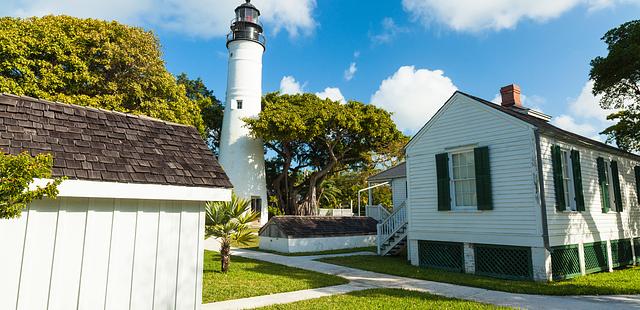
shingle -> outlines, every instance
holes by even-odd
[[[168,184],[190,186],[212,186],[230,188],[231,184],[213,155],[199,135],[195,128],[117,112],[112,112],[86,107],[50,102],[24,97],[19,98],[9,95],[0,95],[0,144],[7,153],[16,154],[24,150],[32,154],[40,153],[45,151],[53,154],[54,160],[53,177],[65,176],[72,178],[121,182]],[[207,171],[216,171],[215,175]]]
[[[310,217],[288,216],[277,216],[271,218],[267,224],[260,230],[260,236],[266,236],[267,231],[266,227],[273,225],[279,227],[282,232],[289,237],[302,238],[343,236],[364,235],[372,235],[377,233],[377,221],[369,217]]]

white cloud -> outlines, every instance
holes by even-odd
[[[358,69],[357,70],[357,66],[355,62],[352,62],[349,67],[345,70],[344,75],[345,80],[349,81],[353,79]]]
[[[284,76],[281,81],[280,84],[280,93],[285,94],[298,94],[304,92],[304,84],[300,84],[293,76]]]
[[[569,100],[566,113],[552,119],[552,123],[557,126],[564,129],[596,140],[605,141],[606,137],[599,134],[606,128],[612,125],[613,121],[607,120],[606,117],[614,111],[612,110],[606,110],[601,108],[599,104],[601,97],[592,95],[593,81],[588,81],[583,87],[577,98]]]
[[[322,99],[327,99],[327,98],[333,101],[337,101],[342,103],[346,103],[346,101],[344,97],[339,88],[328,87],[322,92],[316,93],[316,97],[317,96]]]
[[[389,17],[385,17],[382,21],[382,32],[375,34],[369,34],[371,41],[375,44],[390,43],[398,34],[409,31],[406,28],[398,26],[393,19]]]
[[[0,10],[0,15],[23,17],[53,14],[62,14],[80,17],[87,17],[117,21],[129,24],[162,28],[196,37],[216,37],[225,35],[229,30],[229,24],[234,15],[234,9],[243,1],[235,0],[134,0],[93,0],[89,1],[67,0],[9,0],[8,4],[4,3]],[[313,17],[313,12],[316,7],[316,0],[265,0],[255,4],[261,11],[261,17],[268,33],[276,33],[282,30],[287,31],[292,38],[302,33],[306,34],[310,33],[316,28],[316,22]]]
[[[445,76],[442,70],[417,69],[413,66],[402,66],[394,74],[383,81],[378,89],[371,98],[370,103],[394,113],[392,117],[399,129],[409,134],[415,133],[419,128],[427,122],[452,94],[457,88],[449,78]]]
[[[280,83],[280,90],[279,90],[281,94],[289,94],[287,95],[300,94],[306,92],[305,88],[307,83],[306,82],[302,84],[296,80],[293,76],[284,76]],[[342,103],[347,103],[339,88],[332,87],[328,87],[323,90],[325,91],[315,93],[319,98],[324,99],[330,99],[334,101],[338,101]]]
[[[421,22],[426,25],[434,23],[440,23],[454,30],[464,32],[480,32],[486,30],[499,30],[513,28],[522,20],[530,20],[538,22],[542,22],[555,18],[579,5],[584,5],[591,11],[613,6],[619,3],[640,3],[638,0],[538,0],[534,1],[528,0],[450,0],[446,1],[436,0],[402,0],[404,10],[409,13],[412,18]]]
[[[597,130],[591,123],[587,122],[580,123],[573,117],[569,115],[564,114],[559,116],[552,119],[552,123],[556,126],[571,132],[590,138],[597,140],[604,141],[603,137],[598,136],[601,130]]]

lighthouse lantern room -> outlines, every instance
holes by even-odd
[[[234,186],[235,193],[240,197],[251,201],[251,208],[255,211],[261,213],[261,225],[268,221],[266,184],[263,142],[259,139],[253,138],[243,119],[257,117],[261,111],[262,81],[262,57],[266,47],[266,42],[263,32],[263,27],[259,20],[260,11],[248,0],[235,9],[236,16],[231,23],[231,31],[227,36],[227,46],[229,54],[228,73],[228,81],[222,131],[221,135],[219,160]]]

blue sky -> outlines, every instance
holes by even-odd
[[[263,11],[268,46],[264,59],[263,91],[267,92],[279,90],[287,92],[308,91],[338,99],[342,97],[378,105],[392,111],[400,128],[410,135],[426,121],[452,92],[457,89],[491,100],[498,94],[500,87],[512,83],[519,83],[526,98],[524,103],[554,116],[554,124],[593,138],[609,124],[603,119],[607,112],[597,108],[597,99],[590,95],[589,60],[606,52],[606,47],[600,39],[607,30],[640,16],[640,0],[488,0],[484,1],[448,0],[341,1],[337,0],[253,0],[254,4]],[[3,15],[26,16],[54,13],[115,20],[152,30],[159,36],[168,68],[173,73],[185,72],[192,77],[200,77],[222,100],[226,89],[227,59],[224,34],[233,15],[233,8],[242,2],[225,0],[141,0],[133,2],[126,0],[99,0],[80,4],[73,0],[10,0],[0,11]]]

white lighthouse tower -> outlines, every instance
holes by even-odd
[[[227,37],[227,47],[229,52],[228,75],[228,82],[226,94],[226,101],[221,136],[219,161],[233,184],[235,193],[242,198],[251,200],[251,209],[261,213],[261,226],[268,221],[266,184],[263,141],[250,137],[250,132],[242,119],[257,117],[261,110],[262,82],[262,57],[265,50],[265,39],[262,25],[259,20],[260,11],[247,0],[235,10],[236,16],[231,25],[231,31]]]

